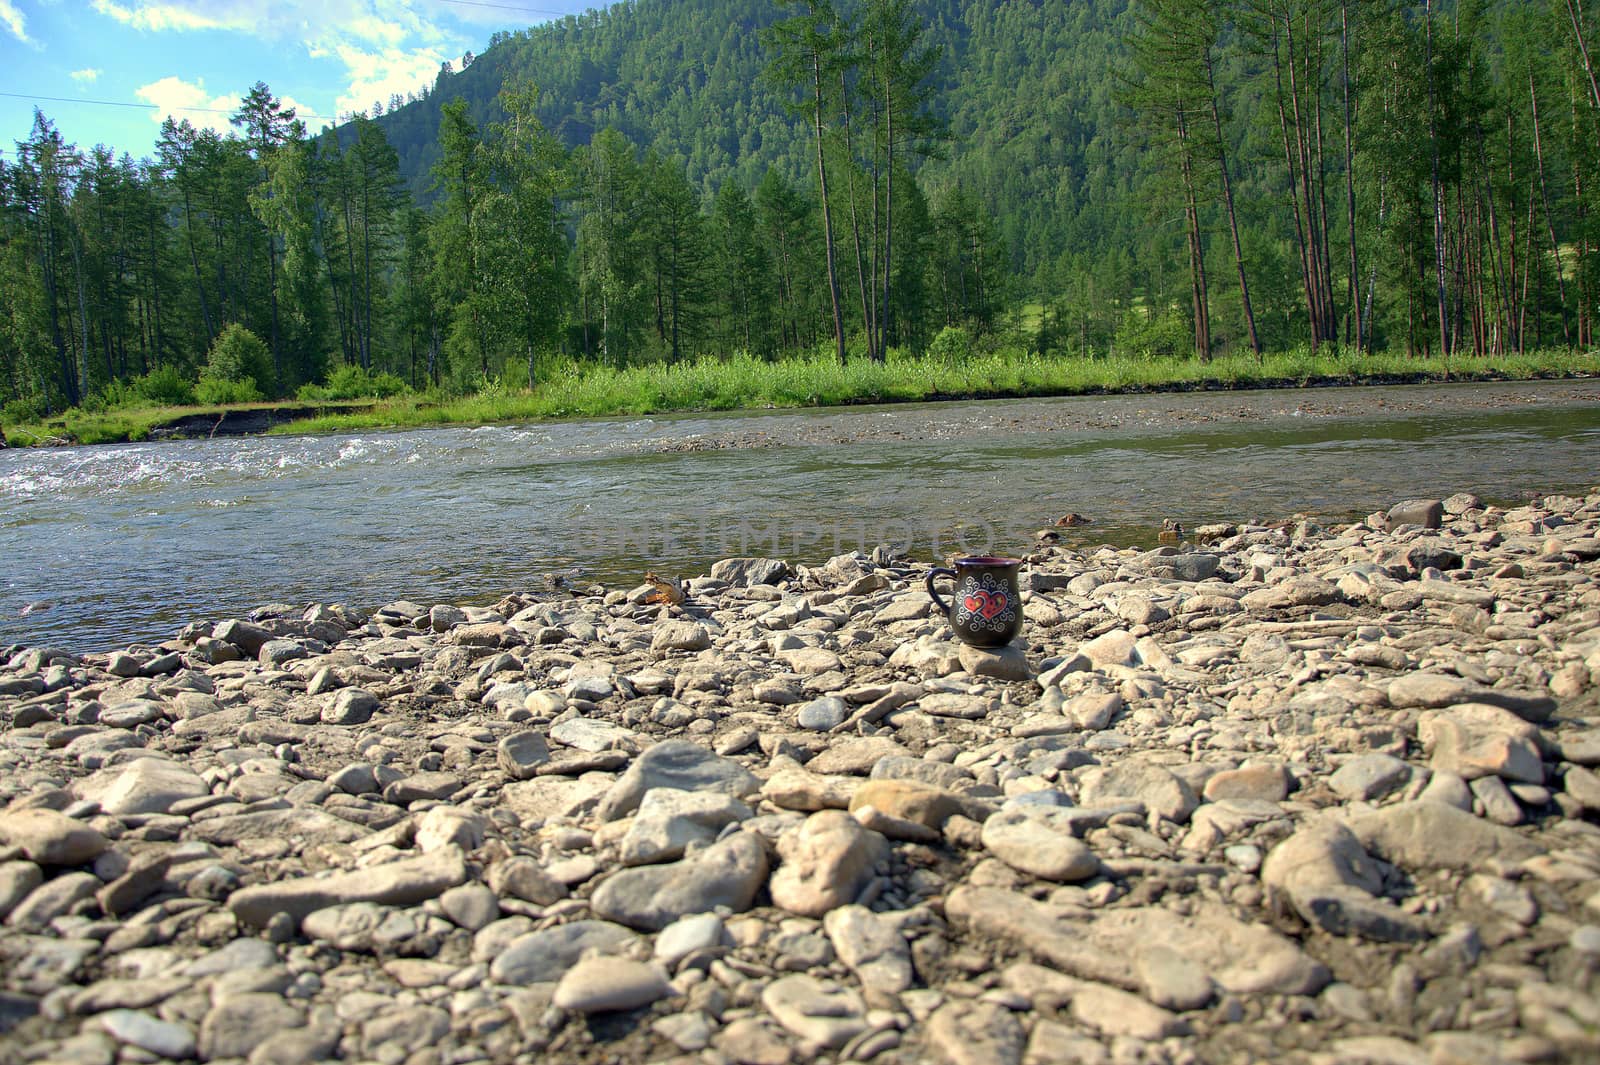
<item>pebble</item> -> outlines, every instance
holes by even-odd
[[[955,1000],[947,1003],[934,1012],[927,1024],[927,1039],[943,1060],[955,1065],[1020,1065],[1027,1035],[1013,1011],[999,1005],[983,1001]]]
[[[321,714],[321,721],[326,724],[347,726],[358,725],[368,722],[379,708],[380,704],[376,696],[364,689],[352,687],[339,690]]]
[[[849,715],[849,710],[844,700],[836,696],[823,696],[808,703],[799,710],[796,720],[801,728],[822,732],[827,732],[841,724]]]
[[[1281,802],[1287,797],[1291,782],[1289,775],[1281,764],[1259,764],[1219,772],[1207,778],[1202,792],[1206,801],[1217,802],[1230,799]]]
[[[869,806],[892,818],[917,824],[938,831],[950,817],[964,812],[960,797],[949,791],[912,779],[874,778],[856,787],[850,798],[848,809],[855,812]]]
[[[1600,949],[1600,837],[1589,819],[1600,805],[1599,495],[1543,497],[1508,509],[1460,498],[1341,526],[1321,520],[1207,526],[1204,551],[1042,547],[1024,569],[1026,628],[1015,646],[981,653],[958,643],[918,586],[926,568],[879,552],[808,564],[732,559],[672,607],[580,588],[510,596],[495,606],[393,603],[364,616],[345,607],[267,607],[246,620],[197,625],[162,645],[87,655],[13,647],[0,668],[0,1056],[76,1063],[217,1057],[257,1065],[348,1057],[392,1065],[553,1058],[753,1062],[856,1060],[1179,1065],[1228,1051],[1255,1060],[1445,1062],[1587,1059],[1600,1052],[1589,975]]]
[[[826,1048],[838,1048],[867,1029],[865,1004],[857,992],[804,974],[795,974],[778,979],[767,986],[761,996],[762,1005],[782,1027],[806,1042]]]
[[[537,732],[523,731],[502,738],[496,748],[496,760],[499,767],[511,780],[528,780],[535,776],[539,767],[550,762],[550,751],[543,735]]]
[[[745,767],[690,740],[670,739],[652,746],[633,762],[601,801],[596,813],[603,821],[615,820],[637,810],[648,792],[653,789],[673,789],[687,792],[713,791],[737,797],[753,794],[760,789],[760,781]]]
[[[1401,788],[1411,779],[1411,765],[1400,759],[1381,752],[1358,757],[1347,762],[1327,778],[1329,787],[1344,799],[1369,801],[1379,799]]]
[[[1069,882],[1085,880],[1099,872],[1100,863],[1090,848],[1072,835],[1070,815],[1050,807],[1029,805],[1005,810],[990,817],[984,822],[982,840],[985,849],[1014,869],[1046,880]]]
[[[751,832],[737,832],[678,862],[620,870],[603,881],[591,897],[590,907],[597,915],[638,929],[656,931],[686,915],[707,912],[725,905],[732,913],[747,910],[767,877],[769,867],[765,847]]]
[[[251,886],[233,893],[228,900],[228,909],[244,924],[262,927],[277,913],[285,913],[297,921],[319,909],[359,901],[402,906],[431,898],[464,881],[467,875],[462,854],[454,848],[329,877],[307,877]]]
[[[77,866],[91,861],[112,845],[101,832],[84,822],[47,808],[24,808],[0,814],[0,840],[18,849],[29,860],[42,866]]]
[[[557,981],[589,950],[615,951],[635,942],[638,937],[627,928],[606,921],[580,920],[517,936],[497,952],[490,966],[489,975],[495,981],[511,985],[524,985]]]
[[[911,987],[914,977],[910,948],[904,936],[892,920],[863,906],[852,904],[832,909],[824,919],[824,927],[836,954],[852,971],[865,989],[895,995]]]
[[[86,778],[74,789],[79,797],[95,802],[104,813],[117,816],[166,813],[182,801],[210,796],[211,790],[204,780],[189,768],[162,757],[138,758],[123,767],[107,768]]]
[[[231,995],[214,1004],[204,1015],[200,1023],[197,1042],[199,1055],[203,1060],[246,1057],[269,1038],[284,1030],[304,1027],[304,1017],[300,1009],[279,994],[268,992],[243,992]]]
[[[119,1042],[135,1047],[161,1057],[181,1060],[194,1057],[197,1047],[195,1034],[188,1027],[178,1023],[161,1020],[143,1011],[127,1009],[111,1009],[97,1015],[97,1020],[106,1033]]]
[[[658,786],[647,791],[620,845],[621,860],[628,865],[638,865],[678,859],[692,844],[712,842],[725,826],[744,821],[753,815],[747,805],[730,795]]]
[[[888,847],[884,837],[867,829],[843,811],[823,810],[811,815],[804,823],[784,833],[776,846],[783,863],[772,875],[770,889],[774,904],[793,913],[819,917],[839,906],[855,900],[871,876],[877,863],[887,857]]]
[[[603,955],[582,959],[561,977],[552,996],[552,1005],[583,1014],[632,1010],[648,1005],[673,993],[673,989],[659,969],[647,963]]]
[[[726,929],[722,918],[714,913],[702,913],[684,917],[663,928],[655,938],[654,959],[671,969],[690,955],[715,949],[723,945],[726,939]]]
[[[1511,712],[1493,705],[1469,702],[1418,715],[1418,736],[1434,770],[1453,773],[1466,780],[1492,775],[1511,781],[1539,784],[1545,780],[1542,758],[1538,745],[1539,729]]]

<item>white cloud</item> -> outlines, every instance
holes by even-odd
[[[372,48],[397,48],[408,44],[435,46],[458,36],[433,18],[420,13],[417,0],[280,0],[268,6],[252,0],[93,0],[94,10],[133,28],[154,32],[208,30],[236,31],[268,39],[300,41],[312,54],[329,52],[339,44],[356,43]]]
[[[285,94],[277,98],[284,109],[293,109],[296,113],[296,117],[302,120],[311,131],[315,132],[317,122],[322,118],[326,117],[309,105],[301,102],[290,95]]]
[[[18,40],[24,43],[33,43],[28,36],[26,30],[26,21],[24,16],[12,0],[0,0],[0,25],[4,25]]]
[[[431,47],[408,52],[400,49],[387,49],[377,52],[367,52],[345,45],[334,48],[334,53],[346,68],[350,86],[336,101],[337,113],[341,115],[355,111],[365,111],[376,101],[382,101],[386,108],[390,96],[395,93],[406,94],[433,80],[446,55]]]
[[[191,0],[187,3],[150,3],[145,0],[134,0],[133,6],[123,5],[115,0],[94,0],[94,10],[133,28],[151,31],[220,29],[247,30],[270,21],[269,8],[263,11],[259,22],[250,18],[250,12],[238,5],[231,9],[227,3],[206,3],[201,0]]]
[[[186,119],[197,128],[210,128],[225,136],[231,129],[229,118],[242,102],[238,95],[212,95],[207,92],[202,79],[192,83],[174,76],[169,76],[134,90],[137,96],[153,105],[152,120],[158,123],[163,122],[169,115],[179,121]]]
[[[267,6],[257,0],[92,0],[95,10],[125,25],[148,32],[220,31],[241,33],[279,43],[297,43],[310,58],[342,64],[344,90],[336,95],[332,114],[364,111],[376,101],[387,102],[393,94],[406,94],[431,83],[445,59],[459,67],[459,56],[469,47],[482,45],[446,25],[445,17],[457,21],[464,13],[481,14],[468,6],[445,11],[425,0],[279,0]],[[203,90],[172,77],[145,87],[165,93],[164,99],[194,107]],[[327,107],[307,107],[305,113],[328,113]],[[1,9],[12,0],[0,0]],[[503,10],[497,22],[506,22]]]
[[[70,72],[69,76],[76,82],[83,85],[89,85],[97,81],[103,71],[96,68],[87,68]]]

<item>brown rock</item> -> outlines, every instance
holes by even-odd
[[[1260,764],[1216,773],[1207,780],[1203,790],[1204,798],[1210,802],[1232,799],[1281,802],[1287,797],[1291,778],[1283,766],[1275,764]]]
[[[914,781],[902,779],[879,779],[867,781],[855,789],[848,806],[852,812],[870,806],[891,817],[919,824],[938,831],[950,816],[962,812],[963,808],[959,797],[947,791]]]
[[[19,848],[27,858],[41,865],[52,866],[80,865],[97,857],[110,846],[110,841],[100,832],[91,826],[56,811],[44,808],[23,808],[0,814],[0,840]]]
[[[784,909],[807,916],[822,916],[835,907],[854,901],[873,874],[875,865],[888,855],[887,843],[882,836],[865,828],[843,811],[825,810],[810,816],[803,824],[783,835],[777,845],[784,864],[773,875],[769,885],[774,903]]]

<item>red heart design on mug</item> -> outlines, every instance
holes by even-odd
[[[982,604],[979,611],[986,620],[990,620],[1004,611],[1008,604],[1008,595],[1003,591],[997,591],[990,593],[984,593],[986,602]]]
[[[987,612],[991,609],[992,599],[989,593],[982,591],[967,594],[963,601],[963,606],[968,613],[977,614],[986,618],[992,615]]]

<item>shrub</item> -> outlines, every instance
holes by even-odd
[[[36,424],[44,421],[51,409],[46,399],[42,397],[12,399],[0,408],[0,423],[15,425],[20,424]]]
[[[927,358],[951,364],[966,361],[974,355],[974,345],[972,335],[964,326],[946,326],[937,333],[927,349]]]
[[[166,405],[179,406],[192,405],[196,400],[194,384],[174,366],[161,366],[138,379],[134,386],[137,393],[149,402]]]
[[[129,387],[122,382],[113,380],[98,390],[85,393],[78,404],[78,409],[91,413],[101,413],[124,404],[129,398]]]
[[[220,405],[259,402],[263,398],[253,378],[248,377],[243,380],[228,380],[202,375],[196,387],[196,398],[203,405]]]
[[[1194,338],[1192,328],[1180,313],[1169,313],[1150,318],[1142,311],[1135,310],[1129,313],[1118,326],[1113,343],[1114,353],[1144,359],[1181,358],[1194,354]]]
[[[370,373],[357,365],[344,365],[337,368],[330,374],[326,385],[307,384],[301,387],[297,394],[301,400],[314,401],[331,401],[370,398],[389,398],[410,391],[406,381],[395,375],[387,372]]]
[[[209,353],[197,393],[204,402],[246,402],[250,400],[206,400],[207,382],[213,382],[211,394],[221,394],[224,390],[216,386],[228,383],[243,384],[248,382],[257,399],[273,391],[274,375],[270,351],[263,341],[243,325],[232,323],[225,327],[215,340]]]

